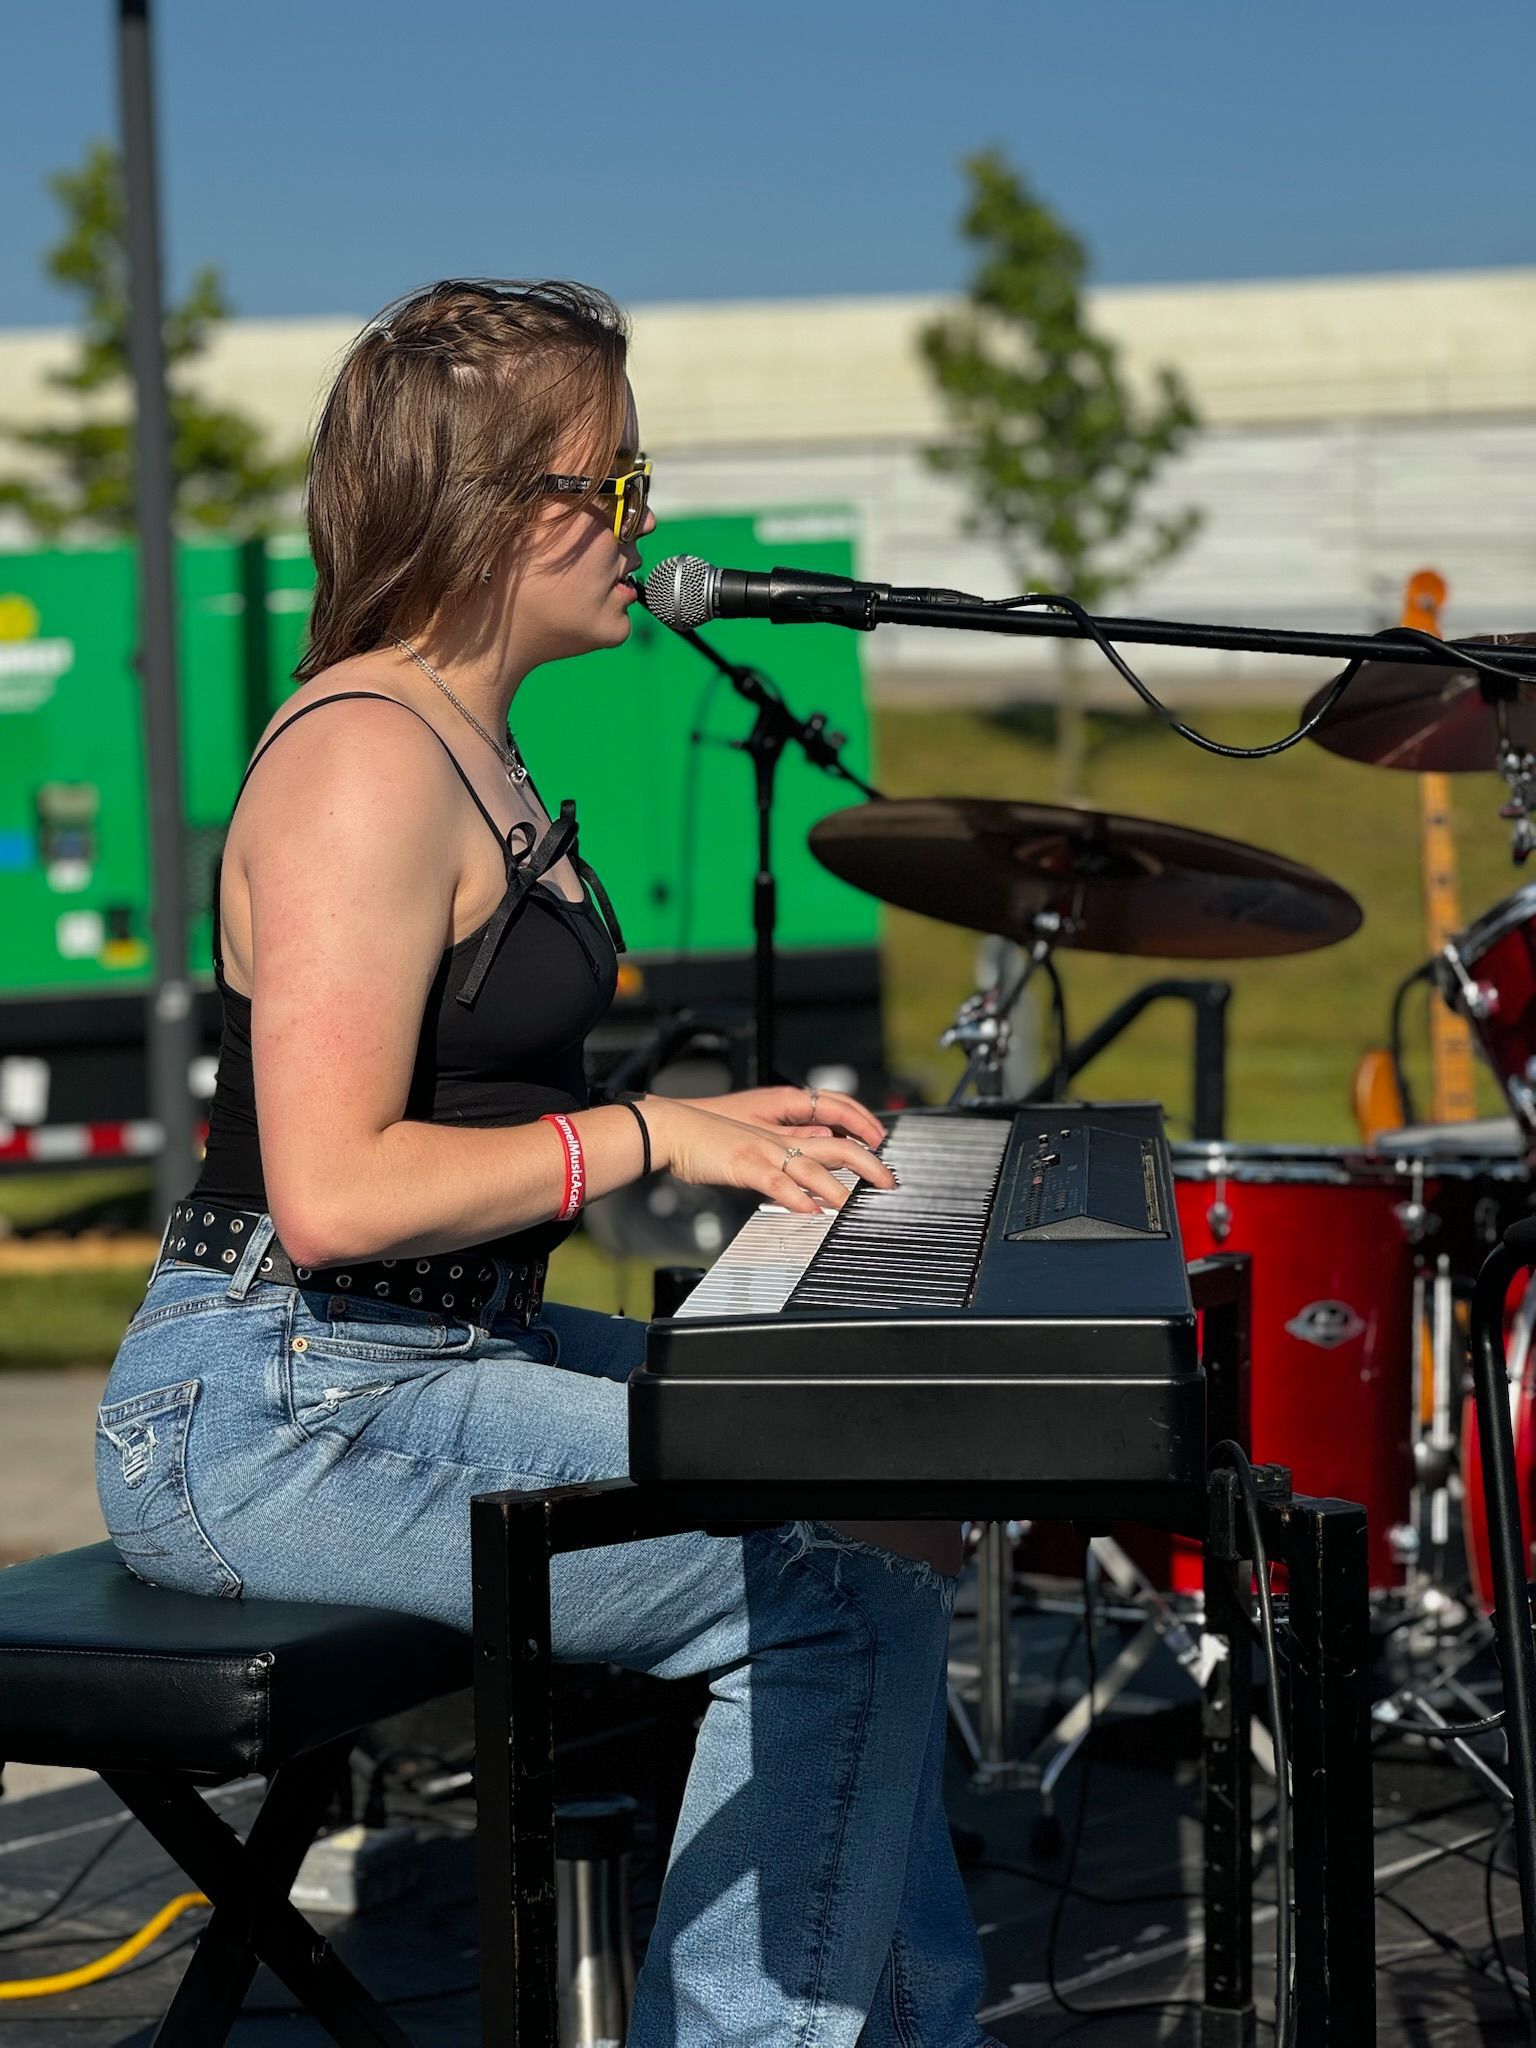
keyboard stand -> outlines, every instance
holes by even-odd
[[[850,1515],[849,1489],[826,1486],[640,1486],[623,1481],[480,1496],[471,1506],[482,2040],[487,2048],[546,2048],[559,2038],[550,1620],[550,1559],[559,1553],[697,1529],[728,1530]],[[1352,1504],[1284,1495],[1272,1467],[1264,1513],[1271,1556],[1289,1569],[1288,1647],[1296,1917],[1296,2048],[1353,2048],[1375,2037],[1374,1917],[1367,1670],[1369,1642],[1365,1512]],[[1234,1475],[1223,1469],[1185,1502],[1177,1526],[1205,1540],[1204,1885],[1202,2048],[1249,2048],[1256,2035],[1252,1991],[1251,1690],[1249,1569],[1241,1554],[1246,1531]],[[1246,1327],[1247,1260],[1224,1255],[1191,1268],[1210,1356],[1213,1434],[1229,1435],[1235,1391],[1222,1363],[1239,1357]],[[860,1488],[856,1514],[870,1518],[1005,1519],[1032,1511],[1026,1487],[930,1489],[917,1499],[912,1488]],[[1099,1495],[1080,1504],[1083,1519],[1101,1519],[1106,1503]],[[1074,1518],[1074,1503],[1053,1497],[1049,1512]]]

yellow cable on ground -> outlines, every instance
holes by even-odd
[[[95,1982],[117,1970],[151,1945],[170,1924],[184,1912],[211,1903],[202,1893],[195,1891],[176,1896],[135,1933],[110,1953],[76,1969],[45,1977],[0,1982],[0,2001],[43,1997],[77,1989]]]

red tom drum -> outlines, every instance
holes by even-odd
[[[1297,1491],[1361,1502],[1368,1511],[1370,1581],[1379,1590],[1402,1584],[1399,1533],[1411,1520],[1415,1375],[1414,1249],[1402,1211],[1409,1191],[1401,1163],[1338,1148],[1198,1142],[1171,1147],[1184,1251],[1191,1260],[1218,1251],[1253,1255],[1251,1419],[1252,1456],[1291,1467]],[[1174,1560],[1174,1589],[1198,1586],[1198,1552]]]

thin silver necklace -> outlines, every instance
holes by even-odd
[[[404,652],[423,670],[492,750],[501,762],[508,782],[520,788],[527,779],[528,771],[510,731],[506,734],[506,744],[499,742],[452,690],[442,677],[416,649],[397,636],[393,643]]]

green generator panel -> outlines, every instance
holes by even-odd
[[[0,555],[0,999],[144,987],[150,974],[145,787],[137,681],[135,563],[128,545]],[[739,749],[754,715],[698,653],[636,607],[626,646],[536,670],[519,692],[512,723],[547,803],[576,798],[584,852],[604,877],[636,958],[685,960],[747,951],[757,842],[752,763]],[[211,873],[251,743],[288,692],[304,634],[314,577],[302,535],[244,543],[183,543],[178,553],[190,963],[199,977],[209,973]],[[874,947],[878,906],[828,875],[806,847],[811,824],[857,794],[813,768],[791,747],[779,769],[774,821],[780,946],[797,953]],[[801,717],[819,710],[848,740],[847,763],[863,777],[872,771],[857,635],[838,629],[730,620],[706,629],[720,651],[763,670]],[[683,518],[665,523],[644,545],[648,561],[689,553],[734,567],[767,568],[784,559],[813,570],[853,573],[850,515],[836,507]]]

